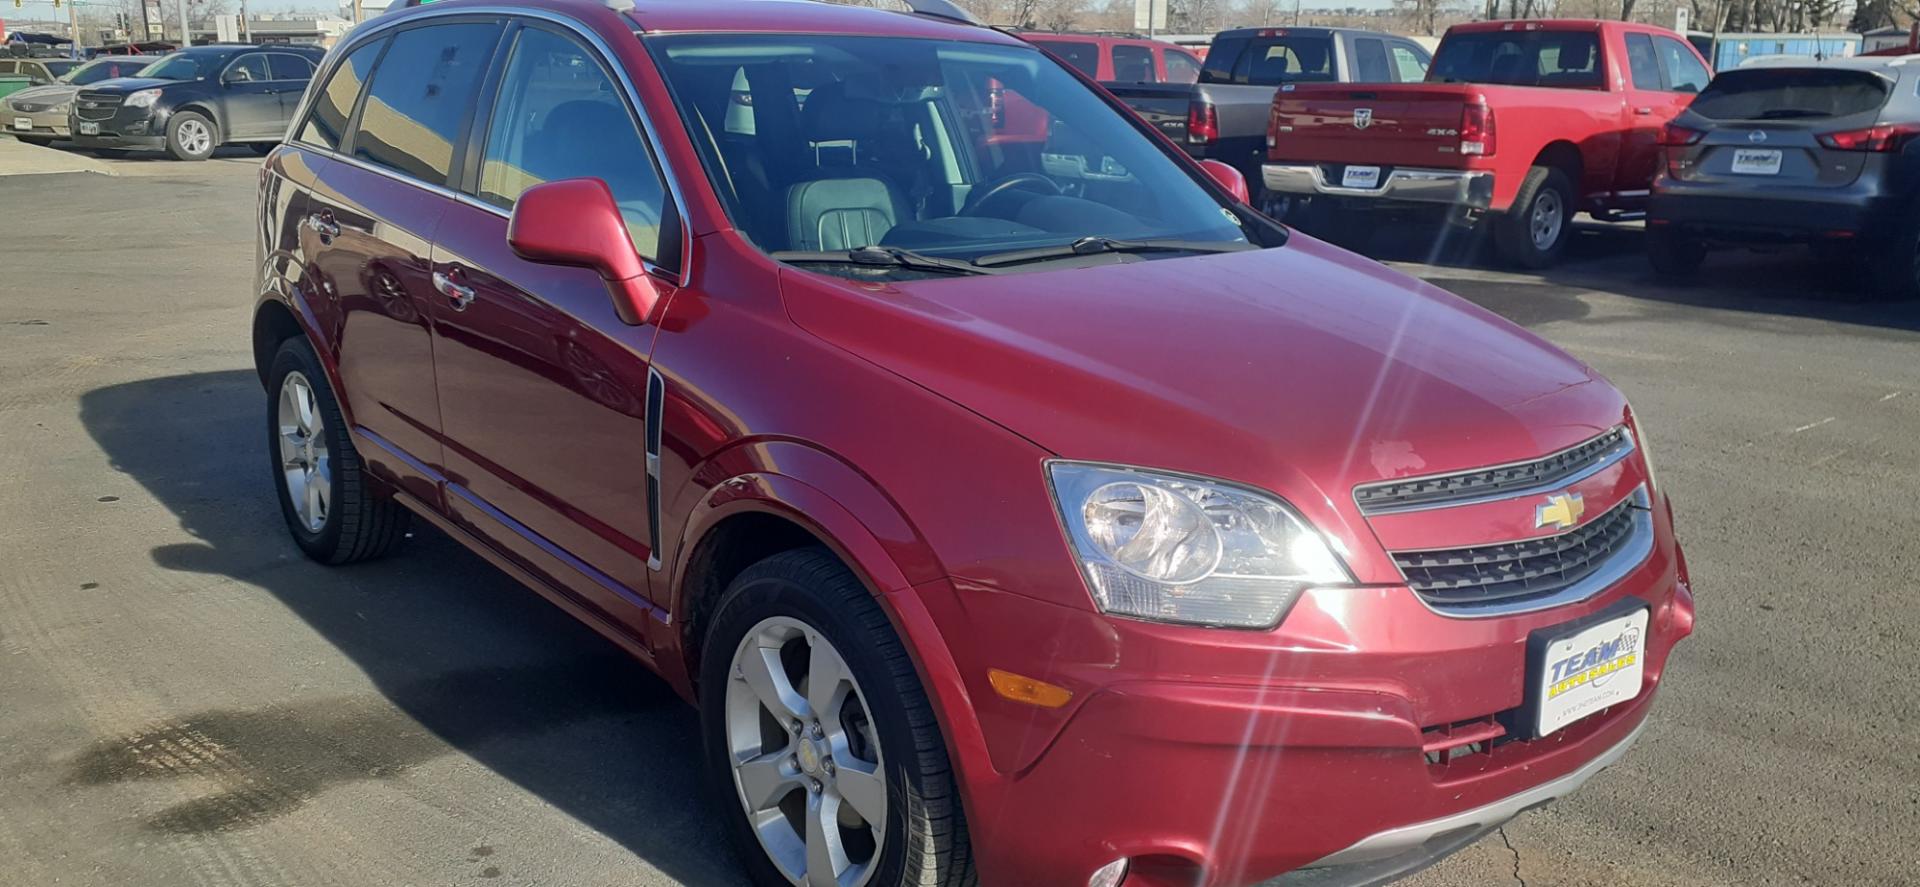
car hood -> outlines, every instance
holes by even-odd
[[[1298,234],[1285,248],[1008,275],[865,284],[793,269],[782,270],[788,311],[799,326],[991,419],[1060,456],[1177,470],[1258,485],[1294,499],[1351,505],[1350,488],[1357,483],[1528,459],[1582,441],[1625,420],[1626,402],[1587,367],[1540,338],[1447,292]]]
[[[82,88],[86,91],[126,94],[143,89],[155,87],[162,87],[183,82],[170,79],[126,77],[104,80]]]
[[[78,91],[77,87],[63,83],[56,83],[32,87],[14,92],[6,97],[7,101],[20,100],[37,104],[55,104],[68,100]]]

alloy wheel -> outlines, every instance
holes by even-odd
[[[318,533],[325,524],[332,497],[332,466],[326,438],[324,420],[311,383],[301,372],[293,371],[285,375],[277,401],[276,415],[281,471],[289,498],[297,515],[308,531]]]
[[[200,154],[210,150],[211,133],[207,125],[195,119],[189,119],[178,122],[176,129],[176,138],[182,150],[190,154]]]
[[[759,622],[742,640],[733,657],[725,704],[726,741],[738,798],[765,853],[784,876],[794,884],[854,887],[869,882],[880,859],[886,831],[888,799],[887,782],[879,745],[866,701],[844,658],[822,634],[796,619],[777,615]]]
[[[1529,218],[1529,230],[1534,248],[1544,251],[1551,249],[1560,236],[1565,220],[1564,204],[1559,192],[1549,188],[1542,188],[1538,194],[1532,206]]]

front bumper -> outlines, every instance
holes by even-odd
[[[954,745],[982,883],[1084,884],[1094,871],[1120,857],[1129,859],[1128,887],[1252,885],[1284,874],[1283,885],[1370,885],[1406,875],[1472,842],[1514,815],[1563,796],[1624,754],[1650,713],[1669,655],[1694,624],[1692,597],[1664,507],[1655,517],[1657,544],[1645,561],[1607,590],[1583,602],[1503,617],[1455,618],[1432,612],[1404,587],[1311,590],[1274,632],[1207,631],[1106,618],[957,579],[915,586],[968,688],[969,707],[946,718],[976,718],[989,756]],[[1462,737],[1514,716],[1526,701],[1526,647],[1529,634],[1603,611],[1632,596],[1650,605],[1646,663],[1640,695],[1538,739],[1493,738],[1455,755]],[[982,679],[988,666],[1038,677],[1075,690],[1069,705],[1052,711],[1000,701]]]
[[[1484,210],[1491,206],[1494,192],[1494,174],[1484,171],[1430,169],[1407,167],[1382,167],[1380,184],[1373,188],[1351,188],[1335,184],[1334,180],[1345,164],[1267,163],[1262,166],[1262,181],[1268,191],[1301,196],[1331,196],[1369,200],[1448,205]]]
[[[68,116],[65,111],[45,111],[29,112],[17,110],[9,106],[0,107],[0,131],[18,136],[64,138],[69,133]],[[20,120],[29,121],[29,126],[23,129],[18,126]]]
[[[82,148],[159,150],[165,148],[165,136],[168,113],[164,110],[147,107],[126,107],[122,106],[109,118],[97,120],[88,119],[77,114],[69,118],[70,142]],[[98,133],[89,133],[85,131],[90,126],[97,127]]]

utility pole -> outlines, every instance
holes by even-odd
[[[180,6],[181,48],[191,47],[192,43],[189,19],[188,0],[179,0]]]
[[[250,27],[248,19],[247,0],[240,0],[239,27],[240,38],[243,43],[252,44]]]
[[[353,21],[356,26],[364,21],[363,5],[362,0],[353,0]]]
[[[69,22],[70,54],[73,59],[78,60],[82,58],[81,36],[77,25],[77,2],[67,2]]]

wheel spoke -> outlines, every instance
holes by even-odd
[[[316,472],[309,472],[306,478],[305,489],[305,497],[306,505],[303,516],[307,519],[309,527],[317,529],[319,525],[324,523],[324,511],[325,505],[321,492],[322,484]]]
[[[755,812],[772,808],[801,784],[797,773],[790,764],[790,753],[784,749],[734,763],[741,789],[751,809]]]
[[[810,644],[810,651],[806,698],[814,717],[823,721],[829,729],[837,729],[841,697],[839,690],[846,681],[845,666],[838,655],[824,639],[814,639]]]
[[[877,829],[883,826],[886,807],[886,787],[876,764],[854,758],[849,754],[835,754],[836,768],[834,781],[840,795],[862,819]]]
[[[820,793],[809,794],[805,815],[806,825],[806,883],[811,887],[837,887],[839,873],[847,866],[847,858],[841,842],[837,820],[838,801]]]
[[[311,437],[314,427],[314,407],[311,389],[303,384],[297,384],[293,391],[296,409],[298,425],[301,431]]]
[[[806,700],[797,692],[788,678],[780,659],[778,647],[756,646],[748,651],[740,667],[742,677],[765,708],[784,724],[803,718],[810,713]]]

